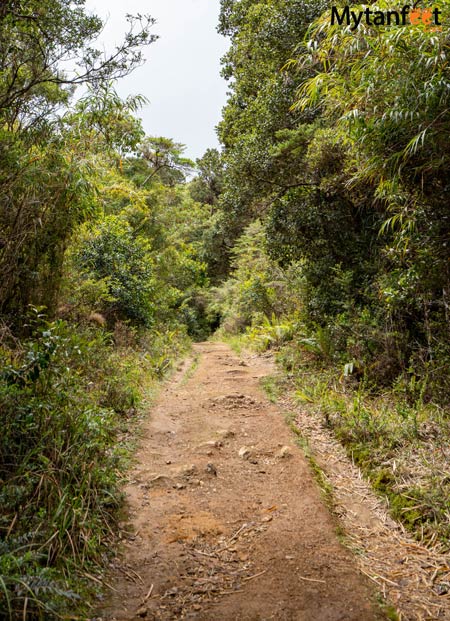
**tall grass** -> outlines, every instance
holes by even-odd
[[[298,403],[313,416],[319,416],[324,427],[332,431],[346,449],[350,458],[359,465],[377,491],[388,499],[392,516],[401,522],[422,543],[433,545],[438,544],[444,550],[450,550],[450,475],[449,462],[450,418],[448,410],[430,400],[424,400],[426,385],[418,386],[414,379],[400,378],[393,387],[381,389],[369,381],[365,375],[352,376],[347,365],[327,364],[325,356],[311,355],[311,350],[304,347],[301,340],[292,342],[279,352],[278,359],[290,377]]]
[[[149,378],[161,377],[180,348],[183,340],[175,331],[165,339],[160,333],[153,336],[134,334],[122,327],[130,342],[117,345],[121,335],[110,334],[97,327],[74,328],[62,321],[47,323],[39,317],[31,327],[33,338],[21,344],[10,341],[5,332],[0,347],[0,539],[0,618],[8,620],[74,618],[75,613],[86,613],[89,597],[95,584],[92,579],[93,567],[104,562],[107,541],[113,537],[117,511],[121,500],[118,484],[124,460],[124,451],[117,439],[139,404],[144,373]]]

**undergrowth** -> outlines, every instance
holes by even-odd
[[[312,416],[320,416],[324,427],[332,431],[345,448],[350,458],[359,466],[370,481],[375,491],[388,499],[391,515],[402,523],[417,540],[429,546],[437,545],[443,550],[450,550],[450,417],[446,408],[426,399],[426,381],[418,381],[414,374],[401,376],[393,387],[384,389],[375,386],[363,375],[354,375],[351,365],[338,363],[327,356],[319,337],[309,340],[300,336],[286,340],[284,328],[278,329],[268,320],[264,326],[250,329],[240,337],[240,346],[263,351],[270,346],[276,353],[277,362],[284,370],[283,386],[269,385],[270,394],[275,396],[283,390],[292,390],[299,405],[310,411]]]
[[[139,405],[144,386],[161,378],[187,342],[181,331],[140,333],[122,324],[112,334],[96,326],[74,327],[61,320],[49,322],[37,314],[29,325],[30,340],[18,342],[3,328],[0,343],[0,415],[2,432],[0,444],[0,619],[42,620],[80,618],[88,613],[88,602],[99,582],[93,574],[105,561],[109,541],[114,538],[117,511],[121,502],[119,486],[126,458],[126,448],[121,442]]]
[[[295,396],[301,406],[312,410],[321,417],[323,426],[331,430],[344,446],[349,456],[362,470],[369,479],[375,491],[386,496],[389,502],[391,515],[398,520],[420,541],[429,545],[438,543],[445,549],[450,548],[450,479],[449,460],[450,420],[444,410],[435,404],[422,402],[408,403],[402,391],[376,392],[362,380],[358,381],[337,374],[335,369],[321,369],[313,362],[304,360],[300,367],[291,375],[295,388]],[[289,366],[290,350],[280,353],[280,363]]]

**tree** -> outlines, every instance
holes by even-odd
[[[87,276],[106,283],[110,299],[107,308],[100,309],[107,313],[111,323],[118,319],[128,319],[138,325],[150,326],[154,320],[155,312],[154,298],[157,285],[154,273],[154,269],[149,240],[135,236],[129,224],[117,216],[109,216],[97,225],[87,230],[80,241],[75,263]]]
[[[385,325],[391,326],[390,331],[404,336],[401,361],[438,386],[444,379],[440,370],[448,355],[447,343],[450,326],[448,313],[450,282],[448,240],[450,236],[450,222],[448,214],[450,149],[446,137],[449,131],[450,75],[447,60],[450,50],[447,24],[437,29],[418,23],[396,28],[380,28],[364,24],[355,32],[331,24],[325,13],[310,30],[308,52],[294,62],[302,76],[306,64],[317,73],[305,82],[300,76],[296,109],[321,108],[324,121],[338,126],[344,143],[349,145],[355,164],[347,173],[347,188],[361,187],[374,196],[369,207],[380,223],[368,238],[369,244],[379,246],[375,275],[372,281],[372,306]],[[379,9],[389,9],[387,2],[381,2]]]
[[[223,147],[223,164],[225,172],[220,203],[223,215],[218,233],[226,242],[228,255],[234,242],[253,219],[263,217],[267,212],[274,197],[278,197],[298,183],[302,183],[298,145],[291,144],[292,149],[279,150],[278,146],[286,141],[285,133],[314,118],[311,113],[291,112],[291,107],[296,85],[292,77],[282,70],[309,25],[321,12],[326,3],[301,0],[261,0],[257,2],[246,0],[234,1],[222,0],[219,31],[232,39],[230,49],[222,60],[222,75],[231,81],[229,98],[218,131]],[[229,263],[224,257],[220,264]]]
[[[189,190],[193,199],[203,204],[207,204],[215,207],[223,190],[223,182],[224,170],[223,163],[220,152],[216,149],[207,149],[204,155],[196,161],[198,176],[190,183]]]
[[[140,183],[142,187],[147,186],[151,181],[157,179],[166,185],[173,186],[179,183],[184,183],[188,175],[193,171],[195,164],[189,159],[182,156],[185,150],[185,145],[176,142],[172,139],[163,137],[147,137],[139,146],[137,152],[141,159],[141,163],[145,165],[140,167],[146,172],[145,176]]]
[[[154,20],[148,16],[128,17],[129,29],[120,45],[109,56],[94,46],[104,24],[97,16],[87,14],[84,8],[85,0],[4,0],[0,15],[0,118],[10,129],[39,127],[60,109],[61,105],[66,104],[75,86],[82,84],[98,85],[124,76],[142,62],[142,46],[152,43],[157,37],[149,32]]]
[[[361,24],[356,31],[331,23],[328,4],[271,0],[257,2],[222,0],[220,31],[231,37],[231,47],[223,62],[223,75],[232,79],[230,96],[218,131],[223,147],[223,190],[218,203],[220,212],[214,236],[223,243],[217,263],[229,271],[231,250],[248,223],[260,217],[265,223],[269,255],[287,269],[293,261],[303,272],[304,320],[310,330],[327,329],[334,339],[334,350],[348,359],[355,358],[378,381],[390,381],[410,367],[425,378],[431,368],[436,378],[448,351],[444,336],[448,331],[449,284],[448,257],[448,146],[445,142],[449,121],[448,28],[432,29],[422,23],[393,29]],[[379,8],[389,10],[388,2],[382,1]]]
[[[29,304],[46,305],[51,315],[55,308],[63,255],[74,227],[92,215],[96,208],[95,176],[101,167],[100,160],[118,148],[123,153],[134,147],[143,134],[139,125],[130,115],[139,103],[138,98],[122,104],[112,89],[111,80],[126,74],[142,61],[141,47],[156,40],[149,30],[154,21],[149,17],[129,17],[130,29],[121,45],[108,57],[95,47],[95,40],[102,28],[102,20],[85,12],[83,0],[64,1],[60,0],[9,0],[2,5],[0,20],[0,310],[20,327],[23,314]],[[70,111],[69,105],[71,95],[78,84],[90,85],[90,93]],[[72,62],[73,72],[66,69]]]

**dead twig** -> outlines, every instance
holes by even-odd
[[[152,584],[147,594],[143,600],[143,604],[147,602],[150,598],[153,592],[154,588],[154,584]]]
[[[135,583],[137,582],[136,577],[143,584],[145,583],[144,582],[141,576],[136,572],[130,568],[129,567],[129,571],[118,565],[118,569],[133,582]],[[132,573],[133,574],[135,575],[133,577]]]
[[[319,579],[310,578],[302,576],[298,576],[299,579],[305,581],[311,582],[318,583],[326,584],[326,581]]]
[[[239,535],[244,529],[248,527],[248,524],[246,523],[245,522],[231,538],[228,543],[232,543]]]
[[[242,579],[245,581],[250,581],[259,577],[268,572],[265,570],[260,572],[259,573],[249,577]]]
[[[250,531],[250,526],[252,526],[252,524],[244,523],[234,534],[228,541],[227,544],[215,552],[217,554],[227,550],[245,529],[249,529]]]
[[[102,586],[105,586],[113,591],[117,593],[121,593],[120,592],[107,582],[103,580],[103,581],[90,574],[86,572],[85,571],[83,575],[84,575],[88,578],[96,582]]]
[[[213,553],[207,553],[197,549],[193,548],[192,548],[194,552],[201,555],[206,557],[213,558],[217,555],[217,552]],[[221,550],[217,551],[220,552]]]

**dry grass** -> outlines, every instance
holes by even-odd
[[[322,468],[327,481],[332,487],[336,513],[345,531],[345,541],[354,550],[361,571],[377,585],[384,599],[396,607],[400,621],[433,621],[450,619],[450,556],[444,552],[443,546],[435,541],[419,542],[412,538],[401,524],[390,517],[388,502],[375,494],[359,469],[346,454],[345,450],[323,423],[323,415],[312,405],[298,405],[293,395],[283,398],[284,404],[291,412],[295,412],[295,420],[301,434],[307,441],[318,465]],[[423,461],[418,459],[416,466],[421,470]]]

